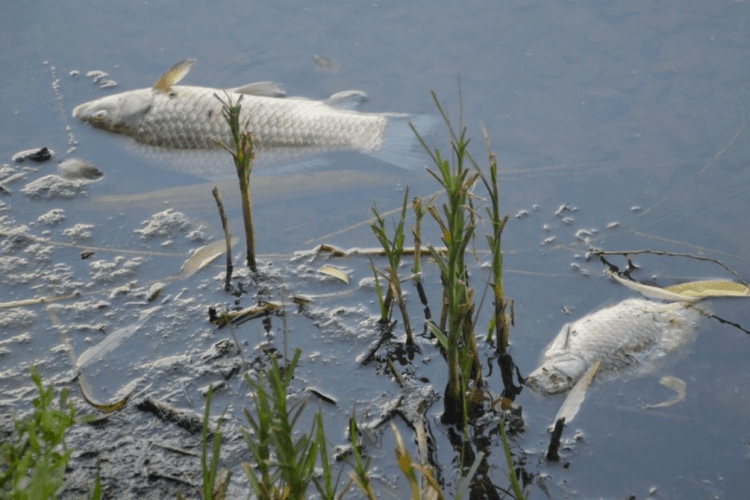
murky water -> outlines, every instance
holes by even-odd
[[[77,356],[109,334],[137,321],[144,309],[160,305],[161,311],[107,358],[84,371],[96,399],[108,400],[129,381],[141,379],[139,390],[199,414],[204,401],[199,389],[220,380],[238,356],[201,357],[214,343],[231,336],[206,322],[208,305],[233,305],[236,298],[221,291],[220,264],[203,270],[185,282],[170,281],[193,249],[222,234],[208,178],[169,169],[132,151],[120,140],[73,121],[69,111],[76,105],[108,93],[150,86],[165,69],[188,56],[199,60],[185,83],[223,88],[260,80],[277,80],[290,94],[319,99],[352,87],[369,93],[364,112],[435,113],[428,90],[434,89],[455,115],[458,110],[457,74],[461,82],[464,121],[470,128],[476,159],[484,158],[479,123],[485,124],[502,167],[502,205],[512,217],[504,235],[507,294],[515,300],[516,325],[512,333],[512,355],[525,375],[535,367],[539,353],[565,322],[596,309],[630,295],[601,274],[602,265],[584,260],[586,231],[592,232],[590,244],[610,250],[651,248],[716,257],[747,278],[748,143],[746,127],[750,2],[724,0],[710,3],[493,3],[375,2],[360,3],[230,2],[206,4],[112,2],[92,8],[87,2],[7,4],[0,25],[3,98],[0,104],[0,155],[4,164],[18,151],[46,145],[57,153],[52,162],[37,166],[0,196],[2,227],[30,226],[26,233],[55,243],[3,239],[3,256],[27,260],[0,277],[0,303],[81,291],[80,299],[0,311],[3,341],[30,334],[3,345],[0,366],[3,413],[26,410],[33,394],[27,366],[38,362],[46,379],[75,387],[70,356],[61,346],[61,328]],[[585,437],[562,453],[569,468],[542,465],[549,425],[562,400],[520,395],[527,431],[513,442],[527,472],[547,474],[553,498],[740,498],[747,490],[750,395],[745,361],[750,355],[750,338],[737,329],[711,321],[690,349],[664,371],[688,382],[687,401],[659,411],[639,409],[669,396],[654,377],[595,386],[564,438],[580,429]],[[346,247],[376,245],[366,221],[375,202],[381,211],[398,207],[408,184],[411,195],[429,195],[439,188],[427,173],[401,170],[363,155],[349,153],[312,158],[317,167],[274,175],[273,167],[257,172],[254,197],[258,250],[272,271],[266,298],[277,298],[279,286],[291,293],[352,293],[320,300],[287,318],[288,349],[304,348],[297,390],[311,386],[338,399],[336,408],[321,402],[331,443],[341,444],[350,410],[372,414],[402,391],[376,368],[359,368],[354,360],[375,341],[376,293],[357,284],[372,273],[365,257],[331,261],[350,273],[350,286],[317,275],[320,260],[289,263],[292,253],[324,242]],[[115,454],[142,474],[145,448],[156,465],[138,495],[181,489],[161,475],[197,482],[200,463],[192,456],[179,460],[148,440],[195,450],[195,439],[184,430],[130,407],[99,430],[76,430],[73,443],[92,446],[77,456],[76,486],[94,482],[97,453],[107,461]],[[23,194],[22,186],[55,170],[58,160],[80,157],[101,168],[105,176],[71,199],[35,200]],[[663,257],[637,257],[640,279],[679,280],[731,277],[714,265]],[[237,433],[246,391],[235,374],[216,398],[216,413],[231,403],[227,467],[248,459]],[[134,231],[166,208],[185,214],[190,226],[147,240]],[[428,412],[446,485],[454,483],[455,455],[435,417],[442,405],[438,400]],[[392,438],[387,430],[372,452],[384,482],[406,491],[392,458]],[[443,394],[443,363],[434,352],[430,360],[416,359],[414,373],[429,379],[436,394]],[[748,328],[750,317],[743,301],[713,301],[716,313]],[[249,349],[268,337],[259,319],[240,326],[237,334]],[[232,183],[220,185],[236,236],[240,234],[240,210]],[[507,486],[500,448],[495,447],[489,475],[496,486]],[[102,91],[85,74],[103,69],[119,86]],[[427,270],[429,300],[436,314],[439,292],[437,271]],[[52,226],[36,220],[53,209],[63,209],[66,220]],[[282,318],[272,318],[273,344],[283,350]],[[147,303],[146,292],[158,280],[167,284],[158,300]],[[409,287],[413,321],[421,331],[421,305]],[[337,72],[316,67],[315,55],[335,60]],[[82,260],[81,249],[60,243],[96,246],[94,256]],[[443,129],[431,138],[438,147],[447,144]],[[78,144],[69,155],[68,125]],[[427,223],[430,242],[439,243],[439,234]],[[488,381],[499,391],[502,383],[496,373]],[[236,469],[237,493],[247,487]],[[576,210],[554,215],[563,203]],[[475,285],[481,286],[484,272],[476,269]],[[247,294],[238,301],[244,308],[253,302]],[[532,484],[532,498],[545,495]],[[59,78],[59,101],[52,88]]]

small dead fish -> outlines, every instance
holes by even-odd
[[[529,375],[526,384],[531,390],[540,394],[549,395],[568,391],[597,360],[601,359],[600,372],[621,373],[631,368],[637,374],[644,374],[654,368],[657,360],[691,342],[697,334],[697,327],[703,312],[684,303],[665,304],[643,299],[627,299],[615,305],[590,314],[572,323],[566,324],[544,353],[541,366]]]
[[[355,91],[340,92],[321,102],[300,97],[284,98],[284,91],[271,82],[260,82],[226,90],[202,87],[177,85],[189,72],[195,60],[189,58],[171,68],[150,88],[122,92],[79,105],[72,112],[73,116],[97,128],[131,137],[140,143],[172,150],[214,150],[217,146],[215,138],[227,144],[234,144],[230,129],[223,115],[222,103],[216,97],[237,103],[242,96],[240,123],[247,125],[258,151],[307,149],[316,151],[339,150],[356,150],[400,167],[411,168],[421,165],[420,157],[409,152],[419,144],[409,126],[410,119],[423,132],[435,123],[433,117],[390,113],[361,113],[345,109],[355,98],[360,99],[363,93]]]

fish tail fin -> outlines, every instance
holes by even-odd
[[[383,135],[383,142],[381,147],[368,155],[403,169],[415,170],[425,165],[425,151],[410,125],[413,125],[416,130],[425,142],[429,143],[433,132],[439,122],[435,116],[429,115],[405,115],[395,114],[387,116],[388,123]]]

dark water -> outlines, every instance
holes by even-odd
[[[92,300],[110,301],[106,313],[58,310],[64,323],[107,324],[108,333],[131,323],[143,308],[122,297],[109,298],[110,289],[137,280],[136,289],[178,273],[189,251],[201,245],[182,234],[145,241],[133,231],[154,214],[168,208],[181,212],[209,239],[222,235],[207,179],[166,169],[130,151],[123,143],[73,121],[69,113],[75,105],[114,92],[150,86],[167,67],[189,56],[199,60],[185,82],[224,89],[263,79],[281,82],[289,94],[319,99],[351,87],[369,93],[363,111],[435,113],[428,90],[434,89],[454,115],[458,113],[457,74],[461,82],[464,122],[469,126],[476,158],[484,158],[479,123],[486,127],[502,168],[502,205],[512,218],[504,234],[507,294],[515,299],[516,325],[512,333],[513,355],[524,374],[534,369],[540,351],[569,318],[560,309],[567,306],[574,318],[631,295],[602,275],[602,265],[582,259],[587,247],[575,232],[596,229],[591,243],[609,250],[649,248],[717,257],[745,277],[750,276],[747,254],[748,133],[745,127],[750,79],[749,3],[724,0],[716,2],[442,3],[427,2],[303,3],[292,2],[138,3],[39,2],[6,4],[0,25],[0,58],[4,97],[0,103],[0,154],[5,164],[16,151],[48,145],[62,160],[69,146],[68,124],[78,144],[71,154],[100,166],[106,176],[73,200],[33,201],[20,192],[25,181],[12,184],[13,195],[2,196],[4,225],[28,224],[53,208],[64,208],[67,219],[59,227],[31,226],[30,233],[70,243],[63,231],[79,223],[94,224],[89,244],[112,249],[98,250],[93,259],[142,258],[131,275],[99,283],[76,248],[56,247],[48,260],[19,248],[6,251],[53,275],[55,263],[65,263]],[[687,401],[659,411],[643,411],[640,407],[669,397],[654,377],[596,386],[565,436],[580,428],[585,437],[564,455],[569,468],[537,465],[548,440],[546,429],[562,400],[520,396],[528,429],[513,449],[525,451],[527,472],[548,474],[554,498],[741,498],[747,491],[750,392],[745,361],[750,353],[747,333],[710,321],[694,345],[663,372],[687,381]],[[374,202],[382,211],[398,207],[408,184],[412,194],[430,195],[439,188],[426,173],[403,171],[360,154],[325,155],[325,164],[296,175],[262,176],[254,192],[259,251],[282,273],[277,279],[293,292],[323,293],[348,290],[343,284],[321,282],[288,262],[290,254],[326,241],[343,247],[376,245],[367,224],[333,235],[368,218]],[[368,369],[357,369],[353,361],[374,339],[369,317],[377,312],[374,292],[359,290],[356,282],[371,275],[366,259],[334,262],[350,271],[356,296],[320,300],[318,312],[289,319],[289,345],[304,347],[302,380],[338,398],[337,410],[325,409],[332,442],[343,442],[344,423],[355,403],[359,411],[394,398],[400,390]],[[187,282],[168,284],[164,319],[134,336],[108,360],[91,368],[105,400],[128,380],[158,372],[157,395],[200,412],[202,399],[197,390],[214,380],[190,371],[170,379],[147,365],[168,356],[201,352],[228,335],[205,322],[206,305],[231,304],[215,278],[222,270],[215,266]],[[29,405],[28,364],[41,360],[44,376],[61,384],[71,379],[70,360],[44,306],[32,306],[36,322],[0,333],[4,339],[30,332],[30,342],[11,344],[0,358],[5,405],[18,411]],[[639,278],[670,281],[731,277],[717,266],[661,257],[638,257]],[[2,277],[0,302],[54,293],[55,284],[40,276],[24,283]],[[748,328],[750,317],[743,301],[714,301],[715,312]],[[392,458],[390,431],[385,431],[375,458],[389,482],[399,477]],[[69,339],[77,355],[95,343],[100,334],[79,329]],[[85,74],[95,69],[106,71],[119,86],[101,91]],[[442,393],[442,363],[436,355],[425,369],[437,393]],[[236,235],[241,224],[236,194],[222,186]],[[451,483],[453,451],[440,436],[438,455]],[[250,348],[264,338],[262,325],[253,321],[242,328]],[[494,483],[505,487],[505,467],[496,448],[492,472]],[[338,61],[338,72],[315,71],[314,55]],[[243,391],[236,377],[230,391],[216,401],[221,408]],[[567,225],[554,212],[565,203],[576,209]],[[431,304],[437,304],[437,272],[430,270]],[[438,437],[444,431],[434,423],[439,401],[427,415]],[[421,330],[418,302],[412,289],[413,318]],[[30,174],[29,180],[55,170],[51,163]],[[447,141],[442,129],[433,138],[442,148]],[[180,190],[147,197],[144,193],[172,188]],[[54,65],[61,99],[53,93]],[[434,229],[427,230],[432,243],[440,243]],[[364,309],[337,313],[337,306]],[[532,486],[533,499],[544,494]]]

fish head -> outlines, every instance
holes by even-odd
[[[579,357],[568,353],[549,359],[529,375],[525,383],[528,388],[539,394],[546,395],[550,395],[564,392],[572,388],[575,384],[587,370],[587,363]]]
[[[94,127],[116,133],[134,135],[138,129],[138,125],[151,108],[154,100],[152,89],[141,89],[108,96],[79,105],[72,111],[72,116],[90,124]]]

